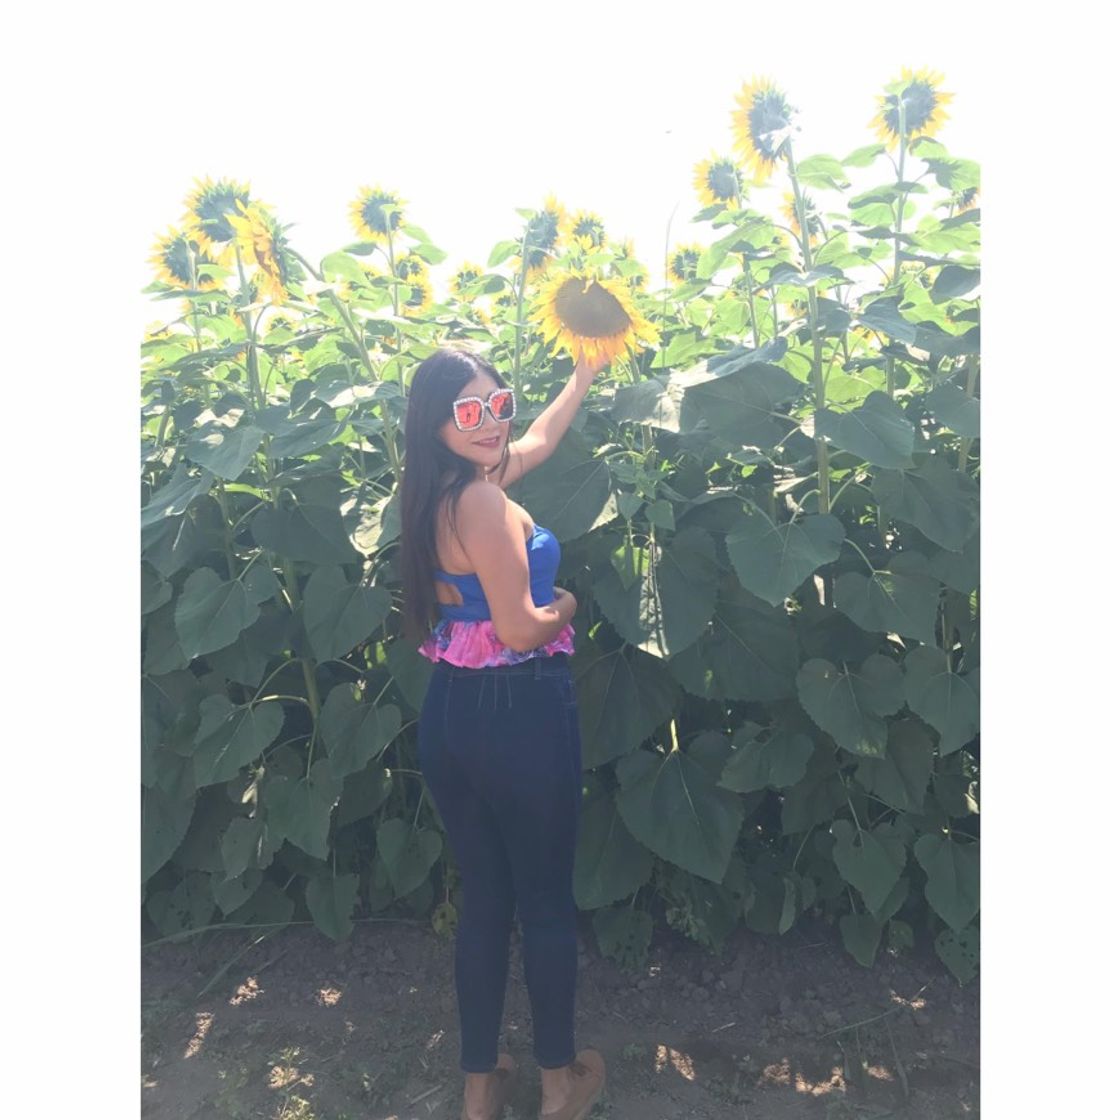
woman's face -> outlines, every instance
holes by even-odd
[[[438,435],[451,451],[478,466],[481,472],[497,467],[501,460],[505,444],[509,437],[510,423],[495,421],[489,409],[483,407],[483,426],[473,431],[460,431],[450,415],[439,429]],[[490,393],[499,387],[496,381],[487,374],[479,372],[458,391],[457,398],[473,396],[486,400]]]

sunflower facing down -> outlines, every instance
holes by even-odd
[[[795,108],[790,105],[785,96],[769,78],[755,78],[743,85],[736,98],[738,106],[732,113],[734,145],[753,172],[755,180],[760,184],[769,178],[792,130]]]
[[[227,263],[236,232],[230,219],[240,214],[239,206],[248,205],[250,200],[249,187],[231,180],[221,179],[215,182],[208,177],[204,180],[195,180],[195,188],[184,201],[187,209],[183,219],[186,234],[199,245],[200,249],[217,262]]]
[[[420,256],[413,254],[406,254],[395,261],[395,269],[397,276],[403,280],[415,280],[427,278],[428,274],[428,265]]]
[[[944,106],[955,96],[938,88],[943,76],[925,68],[915,71],[903,67],[901,77],[887,86],[879,101],[879,106],[875,116],[868,124],[886,144],[891,144],[905,132],[905,137],[918,136],[933,137],[946,121],[947,115]]]
[[[818,240],[822,232],[822,226],[821,219],[811,198],[803,192],[802,199],[805,208],[810,244]],[[797,211],[795,196],[791,193],[785,193],[783,199],[782,214],[787,220],[796,240],[800,244],[802,233]]]
[[[566,212],[553,195],[548,195],[542,208],[529,218],[524,234],[525,256],[525,274],[528,279],[534,279],[546,271],[552,260],[560,235],[561,226],[566,220]],[[520,268],[520,262],[515,257],[514,266]]]
[[[279,222],[261,203],[254,203],[247,206],[239,203],[241,213],[228,218],[236,231],[236,245],[243,262],[257,266],[256,280],[262,295],[267,295],[279,304],[288,301],[287,286],[301,276],[287,249],[287,242]]]
[[[470,262],[464,262],[455,273],[451,279],[450,286],[453,296],[465,302],[471,302],[476,297],[467,290],[484,275],[484,270],[479,266]]]
[[[375,242],[385,242],[391,233],[397,230],[403,221],[402,212],[403,202],[398,196],[377,186],[361,188],[357,198],[350,203],[351,224],[362,239]]]
[[[210,290],[220,287],[218,281],[204,275],[196,275],[197,266],[214,263],[207,254],[201,251],[194,253],[188,238],[180,231],[171,229],[155,243],[149,262],[155,267],[159,279],[172,286],[202,290]],[[194,259],[192,268],[192,254]]]
[[[713,153],[710,157],[697,163],[693,170],[693,185],[703,206],[721,204],[732,209],[737,208],[743,189],[743,180],[741,170],[731,158],[717,156]]]
[[[607,237],[605,225],[601,218],[589,211],[578,211],[562,223],[561,236],[587,253],[601,247],[606,243]]]
[[[639,340],[657,342],[658,330],[638,312],[625,282],[615,278],[599,279],[592,275],[569,272],[561,272],[543,285],[530,318],[541,326],[545,343],[552,344],[554,355],[564,349],[575,359],[581,352],[587,361],[595,364],[601,357],[611,362],[629,348],[636,348]]]
[[[678,283],[683,283],[698,280],[697,269],[699,259],[704,251],[703,245],[693,244],[691,245],[679,245],[675,247],[669,258],[668,267],[669,276]]]
[[[431,284],[426,276],[416,276],[400,288],[401,297],[399,306],[401,315],[412,317],[417,317],[426,313],[433,304],[433,292]]]

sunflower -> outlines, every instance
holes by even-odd
[[[670,277],[678,283],[683,283],[698,280],[697,267],[699,259],[704,250],[703,245],[677,245],[670,256],[668,264],[668,270]]]
[[[149,262],[155,267],[158,277],[166,283],[178,287],[208,290],[220,287],[218,281],[205,276],[198,276],[195,271],[198,265],[215,263],[202,251],[194,252],[186,234],[170,228],[167,233],[155,243]],[[194,259],[192,268],[192,255]]]
[[[645,285],[648,279],[648,272],[644,265],[637,259],[635,247],[632,238],[624,238],[621,242],[617,243],[614,248],[620,261],[628,262],[625,267],[618,270],[624,274],[630,288],[639,288]]]
[[[809,196],[803,193],[802,200],[805,208],[809,233],[809,239],[811,244],[821,236],[823,226],[815,205]],[[785,193],[783,199],[782,214],[787,220],[796,240],[800,244],[802,232],[798,217],[795,196],[791,193]]]
[[[566,220],[566,214],[563,208],[553,195],[548,195],[541,210],[534,213],[528,220],[524,236],[526,277],[530,279],[537,277],[547,269],[559,239],[561,226]]]
[[[400,303],[400,314],[407,316],[418,316],[426,312],[433,305],[433,291],[430,282],[425,275],[412,278],[401,290],[404,297]]]
[[[578,211],[564,222],[561,231],[562,236],[587,253],[601,247],[606,243],[607,238],[605,225],[600,217],[589,211]]]
[[[395,270],[398,277],[403,280],[425,279],[428,275],[428,264],[418,255],[410,253],[398,258],[395,263]]]
[[[282,228],[272,214],[261,203],[239,204],[240,214],[228,217],[236,232],[236,244],[243,261],[255,265],[258,270],[256,278],[262,295],[270,296],[277,304],[288,300],[287,285],[299,277],[289,252]]]
[[[484,275],[484,270],[479,266],[470,262],[464,262],[454,274],[450,284],[452,293],[459,299],[468,302],[472,301],[476,297],[468,293],[468,289]]]
[[[351,223],[359,236],[367,240],[378,242],[387,240],[390,233],[398,229],[402,221],[402,200],[396,195],[379,187],[362,187],[357,197],[350,205]]]
[[[956,193],[953,197],[953,201],[957,213],[960,214],[977,207],[981,189],[977,186],[973,186]]]
[[[703,206],[722,204],[730,208],[736,208],[743,190],[743,180],[741,170],[731,158],[717,156],[713,153],[708,159],[701,161],[694,166],[693,185]]]
[[[365,283],[347,279],[342,282],[342,290],[349,299],[359,298],[368,294],[368,290],[374,286],[373,281],[385,275],[374,267],[363,262],[360,266],[366,278]]]
[[[889,144],[899,138],[904,128],[906,137],[918,135],[933,137],[948,118],[944,108],[954,95],[940,90],[938,86],[943,76],[924,68],[916,72],[904,67],[901,77],[886,87],[875,116],[869,123],[883,142]]]
[[[743,85],[737,97],[738,108],[732,111],[734,146],[741,154],[759,185],[769,178],[793,127],[792,122],[796,111],[769,78],[755,78]]]
[[[542,286],[531,316],[542,328],[545,344],[552,343],[554,355],[564,348],[574,358],[581,352],[591,363],[602,357],[610,361],[631,347],[636,347],[639,338],[654,343],[659,337],[656,328],[641,316],[634,305],[633,296],[625,282],[615,278],[602,279],[576,272],[561,272]]]
[[[236,232],[230,219],[240,213],[239,206],[250,204],[249,187],[231,180],[221,179],[215,182],[208,177],[204,180],[195,179],[195,188],[185,200],[187,211],[183,219],[186,234],[217,262],[228,257]]]

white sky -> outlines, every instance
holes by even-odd
[[[313,261],[355,239],[347,207],[363,185],[379,184],[407,200],[407,219],[423,227],[448,256],[443,272],[468,259],[483,265],[497,240],[518,236],[522,220],[513,208],[538,206],[550,191],[569,209],[587,207],[601,215],[613,237],[631,236],[656,288],[662,281],[666,225],[672,215],[670,243],[712,240],[710,225],[689,227],[699,204],[692,186],[693,166],[712,152],[732,154],[730,117],[740,85],[755,74],[772,76],[800,112],[795,157],[824,152],[840,157],[876,139],[869,126],[881,88],[906,66],[939,70],[953,98],[948,122],[938,137],[954,155],[980,160],[982,53],[954,27],[928,27],[928,12],[881,4],[799,6],[813,31],[799,38],[788,14],[745,3],[705,3],[669,19],[647,5],[600,3],[550,6],[548,24],[526,4],[494,3],[436,15],[431,7],[391,16],[356,8],[341,39],[337,23],[269,17],[266,27],[252,14],[222,14],[229,42],[263,37],[251,55],[267,64],[254,75],[232,71],[224,52],[204,52],[193,62],[201,88],[245,88],[243,111],[218,96],[213,112],[179,113],[157,98],[139,106],[144,132],[158,142],[159,157],[146,166],[141,206],[143,243],[136,248],[138,288],[152,279],[147,259],[154,238],[179,221],[195,176],[226,176],[250,183],[254,195],[273,206],[298,251]],[[165,307],[142,297],[138,327],[152,321]],[[867,183],[884,182],[894,174],[884,160]],[[181,17],[156,14],[170,37]],[[154,56],[152,82],[164,60]]]

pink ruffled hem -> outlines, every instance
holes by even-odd
[[[446,661],[459,667],[478,668],[516,664],[538,657],[546,657],[558,653],[574,654],[574,629],[569,623],[547,644],[528,651],[516,651],[504,645],[497,636],[491,620],[455,620],[443,619],[435,626],[431,634],[417,650],[433,662]]]

